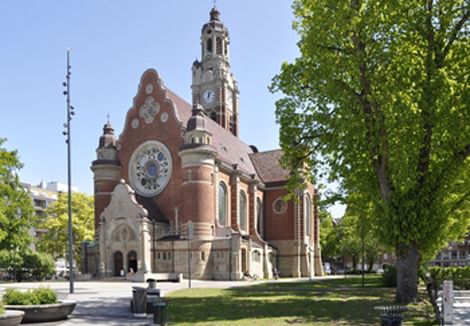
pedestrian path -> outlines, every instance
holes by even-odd
[[[453,304],[453,326],[470,326],[470,291],[456,290],[458,291],[454,291]],[[440,293],[437,302],[442,308],[442,294]]]
[[[454,291],[454,301],[453,308],[454,312],[453,321],[453,325],[461,326],[465,326],[470,325],[470,291]]]

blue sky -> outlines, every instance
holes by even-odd
[[[63,125],[66,120],[66,99],[63,94],[66,71],[67,48],[71,48],[71,100],[76,112],[72,122],[72,182],[80,191],[93,194],[93,177],[90,166],[96,155],[95,150],[108,114],[118,137],[122,131],[126,114],[131,107],[141,75],[147,68],[156,68],[167,87],[190,103],[191,97],[191,67],[194,60],[200,58],[200,34],[202,25],[209,20],[209,13],[213,5],[213,0],[136,0],[132,1],[116,0],[40,0],[0,1],[0,137],[9,139],[4,145],[8,150],[17,149],[21,160],[25,165],[19,174],[21,181],[37,185],[41,180],[67,182],[66,148]],[[216,5],[221,13],[221,19],[228,28],[231,40],[230,47],[231,68],[239,84],[240,94],[240,137],[245,143],[257,146],[261,151],[279,148],[278,135],[279,129],[275,122],[274,104],[281,94],[271,94],[267,88],[284,61],[292,62],[299,54],[297,46],[298,36],[292,29],[293,14],[290,0],[219,0]],[[337,218],[343,213],[340,207],[333,212]]]

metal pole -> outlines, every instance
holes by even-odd
[[[70,293],[74,293],[74,278],[73,255],[73,229],[72,206],[71,176],[71,130],[70,126],[71,120],[70,88],[70,74],[71,76],[70,67],[70,53],[71,49],[67,49],[67,77],[66,75],[67,82],[67,145],[68,179],[68,222],[69,244],[69,271],[70,289]]]
[[[364,289],[365,285],[365,279],[364,281],[365,275],[365,238],[364,227],[362,230],[362,286]]]
[[[14,282],[17,282],[17,278],[16,267],[17,266],[16,261],[16,250],[17,250],[15,247],[14,253],[13,257],[14,255]]]
[[[188,272],[189,288],[191,288],[191,255],[190,257],[191,251],[191,241],[190,239],[191,237],[188,231]]]

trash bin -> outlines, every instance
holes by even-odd
[[[142,287],[134,286],[132,288],[133,299],[132,302],[134,317],[146,317],[147,314],[146,311],[147,289]]]
[[[164,298],[155,298],[153,302],[154,312],[154,324],[158,324],[161,326],[166,326],[167,316],[167,311],[166,313],[167,305],[167,300]]]
[[[403,306],[378,306],[374,308],[376,309],[374,310],[379,310],[381,311],[380,324],[382,326],[402,326],[403,322],[403,313],[407,311],[409,307]]]
[[[147,278],[148,288],[155,289],[156,287],[156,283],[158,282],[154,279],[149,278],[148,280]]]
[[[158,298],[160,297],[160,289],[152,288],[147,288],[147,307],[146,311],[151,314],[154,312],[153,301]]]

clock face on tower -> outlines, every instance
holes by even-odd
[[[202,100],[204,104],[209,104],[213,102],[215,97],[215,94],[213,90],[212,89],[208,89],[203,93]]]
[[[129,174],[130,182],[135,191],[139,194],[146,197],[152,197],[157,195],[163,191],[170,181],[172,170],[172,161],[170,152],[165,145],[157,141],[151,140],[140,145],[134,152],[131,157],[129,167]]]

